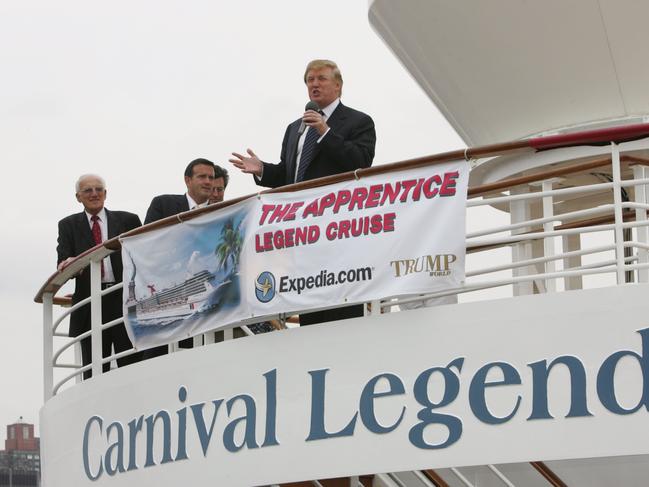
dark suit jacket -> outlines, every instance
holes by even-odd
[[[316,151],[313,159],[309,165],[305,174],[305,180],[309,180],[362,168],[370,167],[374,158],[376,138],[373,120],[368,115],[348,107],[340,103],[325,123],[331,128],[321,142],[316,145]],[[279,164],[272,164],[264,163],[263,175],[261,180],[254,179],[259,185],[267,187],[277,187],[293,183],[296,171],[296,158],[297,144],[299,139],[298,130],[301,123],[301,118],[287,126],[282,145],[281,160]]]
[[[146,224],[190,210],[189,205],[186,195],[161,195],[154,197],[147,211],[144,224]]]
[[[80,212],[69,216],[58,222],[57,264],[70,257],[75,257],[96,245],[85,212]],[[108,238],[112,238],[140,226],[141,222],[137,215],[122,211],[110,211],[106,208]],[[70,320],[69,335],[74,337],[90,329],[90,307],[87,305],[72,313]],[[73,305],[90,295],[90,270],[88,266],[75,279],[75,291],[73,297]],[[120,252],[113,252],[110,256],[112,269],[117,282],[121,282],[123,269],[122,261]],[[104,316],[113,319],[121,316],[121,305],[118,309],[104,309]]]

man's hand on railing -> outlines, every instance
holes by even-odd
[[[74,257],[70,257],[66,259],[58,264],[57,269],[58,271],[62,271],[70,262],[74,260]]]

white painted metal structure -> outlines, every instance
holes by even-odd
[[[517,151],[474,162],[467,213],[467,279],[463,287],[423,298],[459,295],[459,303],[400,312],[397,305],[410,301],[389,298],[373,304],[369,317],[213,343],[208,333],[202,346],[102,374],[100,361],[92,362],[93,380],[76,383],[82,369],[75,361],[65,331],[65,316],[54,316],[53,293],[85,265],[90,265],[94,305],[99,304],[99,260],[111,251],[102,247],[79,258],[65,272],[53,276],[38,294],[44,309],[44,406],[41,413],[43,485],[206,485],[257,485],[344,476],[356,487],[359,474],[374,474],[373,485],[386,486],[641,486],[649,479],[648,408],[642,406],[648,389],[639,331],[649,324],[649,242],[648,235],[649,137],[615,144],[614,137],[605,145],[577,145],[539,152]],[[370,6],[371,23],[469,144],[491,143],[543,132],[565,133],[578,127],[598,127],[643,120],[649,112],[649,70],[644,52],[648,3],[625,0],[524,2],[514,1],[375,0]],[[440,446],[451,436],[440,423],[422,430],[419,446],[416,425],[427,417],[420,395],[425,393],[435,412],[461,419],[462,434],[445,448],[425,449],[420,442]],[[578,373],[568,373],[559,365],[545,382],[532,372],[559,357],[572,357],[584,366],[583,396],[579,396]],[[606,367],[618,351],[628,351],[612,375],[619,412],[611,412]],[[529,466],[531,461],[545,461],[563,483],[554,483]],[[101,325],[96,318],[92,325],[93,346],[100,351]],[[542,410],[543,384],[547,384],[548,418],[537,414]],[[590,416],[576,414],[573,406],[586,403]],[[435,469],[444,484],[430,479],[428,469]],[[482,381],[476,378],[487,363],[491,366]],[[492,419],[492,424],[479,402],[482,396]],[[205,439],[212,416],[214,436]],[[169,419],[168,436],[163,425],[165,411]],[[421,379],[433,367],[435,378]]]
[[[649,3],[639,0],[548,0],[540,1],[506,0],[487,1],[479,0],[374,0],[370,2],[369,16],[371,24],[468,145],[479,145],[516,139],[565,127],[583,126],[587,124],[609,126],[617,120],[638,122],[649,113],[649,99],[646,88],[649,84],[649,64],[646,56],[649,34],[645,26],[649,11]]]

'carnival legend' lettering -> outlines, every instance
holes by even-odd
[[[586,368],[578,357],[567,355],[526,363],[532,376],[529,384],[524,383],[520,371],[508,362],[496,361],[481,365],[472,373],[466,373],[468,358],[460,356],[444,366],[433,366],[422,371],[415,377],[402,378],[393,373],[383,372],[372,377],[359,389],[357,398],[346,396],[344,405],[336,399],[338,417],[347,407],[346,419],[334,425],[327,415],[327,405],[335,402],[327,399],[328,381],[344,380],[326,368],[307,371],[310,381],[310,396],[304,391],[304,405],[310,404],[309,424],[302,426],[309,433],[303,441],[312,442],[353,436],[361,427],[377,435],[406,434],[410,444],[419,449],[443,449],[459,441],[463,432],[463,419],[444,410],[456,401],[461,390],[467,389],[468,405],[475,418],[484,423],[497,427],[522,414],[526,420],[553,420],[555,412],[550,411],[548,385],[552,371],[560,368],[568,372],[570,404],[564,418],[591,417],[594,409],[587,399],[588,381],[594,381],[598,401],[609,412],[616,415],[630,415],[642,409],[649,412],[649,328],[636,331],[641,337],[641,353],[625,350],[616,351],[603,360],[595,377],[588,377]],[[83,436],[83,464],[85,473],[90,480],[97,480],[105,473],[109,476],[146,467],[188,459],[193,453],[207,456],[213,437],[221,436],[221,444],[230,455],[245,450],[280,445],[277,436],[277,369],[263,373],[265,392],[265,411],[259,410],[260,406],[252,395],[240,394],[226,400],[221,398],[184,406],[188,393],[184,386],[179,387],[178,398],[182,406],[173,414],[166,410],[136,417],[125,424],[119,421],[109,422],[96,414],[87,420]],[[636,404],[630,404],[626,396],[622,402],[616,393],[616,371],[621,359],[638,363],[642,376]],[[425,433],[429,426],[442,426],[444,434],[433,439]],[[214,430],[217,417],[227,416],[229,421],[218,436]],[[499,393],[498,412],[490,408],[489,400]],[[144,451],[138,452],[138,435],[144,439]],[[245,412],[241,417],[232,418],[234,407]],[[376,413],[376,404],[382,403],[380,421]],[[417,403],[416,409],[408,415],[408,408]],[[430,384],[441,384],[441,390],[435,390]],[[263,434],[257,427],[263,417]],[[136,458],[145,458],[144,465],[139,465]],[[529,405],[530,410],[522,411],[522,404]],[[194,451],[190,451],[187,444],[194,445]],[[405,397],[410,389],[412,399]],[[156,452],[153,445],[161,445]]]

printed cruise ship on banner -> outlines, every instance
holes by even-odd
[[[392,296],[412,295],[459,287],[464,279],[465,242],[465,209],[468,180],[468,163],[460,161],[343,182],[335,185],[296,192],[266,194],[172,227],[122,239],[124,267],[124,314],[130,336],[137,348],[144,348],[242,322],[273,316],[280,312],[296,312],[349,303],[359,303]]]
[[[241,299],[241,288],[240,261],[244,244],[246,227],[245,217],[252,214],[250,207],[254,205],[253,200],[247,200],[234,206],[172,226],[145,234],[121,239],[124,267],[124,318],[128,333],[136,348],[142,349],[198,334],[212,328],[214,323],[223,324],[241,320],[241,314],[245,306]]]

